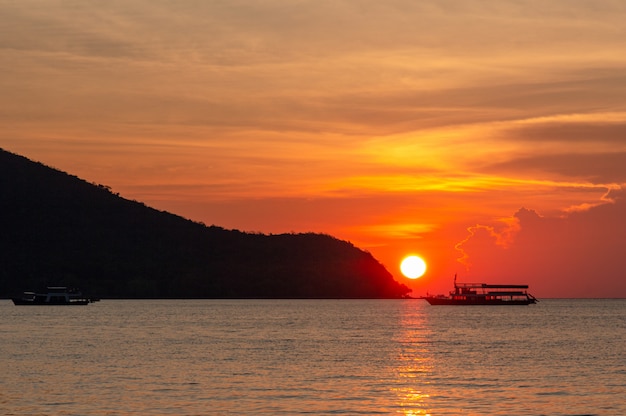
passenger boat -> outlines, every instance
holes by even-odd
[[[74,288],[60,287],[47,287],[47,293],[24,292],[21,297],[12,298],[13,303],[16,305],[86,305],[92,302],[98,301],[100,299],[83,296],[80,290]]]
[[[447,295],[429,295],[422,297],[432,305],[526,305],[536,303],[538,300],[527,291],[529,285],[497,284],[475,283],[457,283],[455,274],[454,286],[454,290]]]

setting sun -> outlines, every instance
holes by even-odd
[[[425,272],[427,267],[425,261],[421,258],[415,255],[411,255],[403,259],[400,265],[400,269],[404,276],[411,279],[416,279],[422,276]]]

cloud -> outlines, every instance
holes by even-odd
[[[622,188],[611,190],[604,198],[604,203],[595,205],[583,211],[571,212],[559,217],[545,217],[533,210],[524,208],[517,211],[514,216],[517,222],[514,237],[506,246],[499,244],[501,233],[493,226],[481,225],[469,228],[470,235],[458,245],[466,256],[460,259],[466,263],[471,259],[470,275],[496,282],[504,280],[530,284],[536,293],[545,297],[626,297],[626,280],[623,275],[626,267],[626,215],[626,192]]]
[[[569,181],[583,181],[604,186],[617,185],[626,182],[626,118],[626,114],[622,112],[596,113],[550,116],[507,123],[503,123],[492,132],[492,140],[506,140],[511,151],[493,158],[477,169],[492,174],[511,175]]]
[[[581,180],[586,180],[594,184],[601,184],[622,183],[626,182],[626,151],[620,151],[582,154],[578,153],[568,153],[566,148],[565,153],[542,155],[543,154],[513,158],[505,162],[490,165],[484,170],[494,172],[515,172],[516,175],[523,176],[531,173],[535,174],[543,172],[557,174],[563,177],[574,178]]]
[[[622,121],[614,122],[609,121],[597,122],[567,122],[556,120],[555,122],[547,123],[535,123],[519,127],[516,131],[511,131],[507,135],[510,139],[530,143],[543,143],[548,142],[562,144],[581,144],[592,143],[597,146],[610,145],[621,145],[626,146],[626,122]]]
[[[475,247],[476,244],[485,245],[495,244],[503,249],[509,248],[513,241],[515,235],[520,229],[518,216],[501,219],[497,221],[497,225],[485,225],[477,224],[467,228],[469,235],[464,239],[455,245],[455,249],[462,255],[456,260],[465,266],[467,272],[471,267],[470,256],[463,246],[471,242]]]

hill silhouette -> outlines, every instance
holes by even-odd
[[[215,226],[206,226],[116,195],[107,186],[92,184],[76,177],[0,149],[0,296],[5,297],[24,290],[42,289],[47,285],[77,286],[90,294],[106,298],[402,298],[411,290],[394,280],[390,273],[370,254],[332,236],[312,233],[271,235],[246,233]]]

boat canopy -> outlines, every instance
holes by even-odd
[[[481,288],[488,289],[486,288],[493,289],[528,289],[529,285],[524,285],[502,284],[496,284],[474,283],[455,283],[455,287],[462,288],[471,288],[476,289]]]

